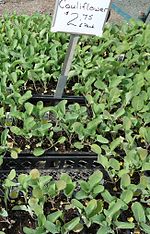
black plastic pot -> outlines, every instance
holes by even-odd
[[[63,100],[67,100],[69,104],[75,103],[84,104],[85,104],[86,101],[84,97],[82,96],[68,96],[66,95],[61,98],[54,98],[54,96],[45,94],[34,94],[30,100],[29,101],[34,104],[38,102],[39,101],[43,101],[44,104],[56,104],[61,101]]]

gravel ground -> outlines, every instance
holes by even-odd
[[[124,11],[130,15],[132,17],[136,19],[138,18],[140,10],[141,11],[147,13],[148,10],[150,6],[150,0],[114,0],[113,2]],[[148,22],[150,22],[150,15],[147,21]]]
[[[45,13],[43,12],[52,13],[53,11],[54,5],[54,1],[48,0],[23,0],[25,1],[19,0],[4,0],[5,2],[5,4],[0,4],[0,14],[4,14],[4,12],[12,13],[15,12],[18,14],[29,14],[29,15],[33,13],[34,12],[38,12]]]
[[[4,14],[4,12],[8,12],[10,13],[15,12],[18,14],[31,14],[34,12],[48,13],[52,14],[53,12],[55,1],[56,0],[0,0],[0,11],[0,15]],[[123,11],[127,13],[131,16],[136,19],[138,17],[139,13],[139,11],[147,12],[147,11],[150,6],[150,0],[113,0],[112,2],[122,9]],[[121,22],[123,18],[117,13],[116,12],[112,10],[110,20],[112,22]],[[1,2],[5,2],[5,4],[1,3]]]

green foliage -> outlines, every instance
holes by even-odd
[[[4,207],[0,207],[0,214],[6,221],[9,216],[7,209],[10,201],[19,199],[19,193],[23,194],[24,202],[13,207],[11,211],[18,210],[28,212],[30,216],[36,220],[36,228],[23,227],[25,234],[65,233],[73,232],[78,233],[83,230],[86,225],[87,229],[96,223],[98,225],[97,234],[113,233],[126,229],[139,229],[145,233],[149,233],[150,219],[149,203],[150,189],[150,181],[147,173],[150,169],[150,155],[149,151],[150,139],[150,68],[150,25],[132,21],[128,24],[118,25],[107,25],[102,37],[81,37],[76,49],[75,56],[69,76],[66,91],[73,86],[69,92],[79,95],[84,95],[86,102],[85,107],[76,103],[69,105],[65,99],[54,106],[45,106],[41,101],[34,104],[30,103],[30,99],[34,93],[54,93],[55,86],[61,71],[61,67],[68,44],[68,35],[61,33],[51,33],[49,29],[51,21],[50,16],[36,14],[32,16],[4,16],[0,23],[0,61],[0,166],[6,154],[9,153],[13,159],[17,159],[22,151],[29,150],[38,158],[48,150],[61,151],[91,151],[98,155],[98,161],[108,173],[108,182],[104,180],[103,175],[99,170],[89,177],[87,181],[81,180],[74,182],[69,175],[63,173],[56,182],[49,176],[41,176],[38,170],[34,169],[28,174],[20,174],[17,178],[15,170],[11,171],[3,183],[3,193]],[[57,196],[64,196],[67,203],[54,208]],[[69,221],[65,221],[65,214],[71,210],[75,211],[75,215]],[[45,215],[44,206],[49,201],[54,209]],[[126,220],[121,219],[125,212],[131,215]],[[119,59],[123,54],[123,60]],[[29,197],[29,190],[32,191]]]
[[[15,170],[12,169],[2,185],[4,189],[4,199],[7,209],[8,202],[17,199],[20,203],[13,205],[11,212],[19,210],[27,212],[30,216],[36,220],[36,229],[24,227],[24,233],[45,233],[49,232],[53,234],[58,233],[66,234],[70,231],[79,232],[86,226],[87,228],[91,227],[95,224],[97,224],[97,233],[103,232],[107,230],[108,233],[114,233],[115,230],[124,230],[134,229],[137,225],[148,234],[149,230],[148,228],[150,211],[143,206],[140,202],[135,201],[138,196],[139,196],[137,192],[140,190],[141,182],[133,187],[129,185],[126,189],[121,192],[118,198],[114,196],[105,188],[105,184],[101,185],[103,177],[102,172],[97,170],[93,174],[89,176],[88,181],[79,180],[76,184],[68,174],[61,174],[59,180],[53,180],[51,176],[41,176],[39,171],[36,169],[32,169],[29,174],[21,174],[17,176]],[[142,202],[146,204],[145,195],[149,198],[149,191],[150,187],[146,183],[144,188],[141,192],[140,195]],[[129,210],[131,206],[130,213],[132,210],[133,215],[128,222],[123,220],[123,212]],[[1,217],[5,218],[9,217],[9,212],[7,212],[5,208],[2,208],[0,213]],[[65,215],[70,212],[74,212],[74,218],[70,217],[69,221],[66,222]],[[48,204],[53,206],[48,213],[45,213],[45,208]],[[63,192],[66,197],[65,199],[58,201],[58,197],[62,197]],[[22,199],[18,200],[21,192]],[[77,186],[79,190],[76,190]],[[131,218],[133,219],[131,223]]]

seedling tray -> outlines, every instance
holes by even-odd
[[[31,104],[32,102],[33,104],[38,102],[39,101],[43,101],[43,103],[48,104],[46,103],[51,104],[56,104],[61,101],[63,100],[67,100],[69,104],[75,103],[84,104],[85,104],[86,101],[84,97],[82,96],[68,96],[66,95],[61,98],[54,98],[54,96],[45,94],[34,94],[30,100]]]
[[[1,167],[1,171],[5,171],[10,170],[14,168],[17,170],[29,170],[34,168],[38,168],[46,170],[49,169],[57,169],[55,170],[62,169],[83,169],[87,168],[92,169],[96,167],[102,167],[99,163],[95,162],[97,161],[97,155],[91,152],[80,152],[74,151],[76,152],[70,152],[66,153],[58,152],[47,151],[43,156],[35,157],[32,153],[28,151],[24,151],[19,154],[17,159],[10,158],[10,154],[6,154],[4,158],[4,161]]]
[[[83,167],[84,168],[91,168],[93,163],[97,160],[97,155],[91,152],[73,152],[65,153],[48,151],[42,156],[37,157],[33,155],[30,151],[23,151],[25,152],[21,152],[18,156],[18,159],[15,159],[11,158],[9,154],[5,154],[4,161],[2,165],[2,169],[7,170],[11,169],[15,167],[16,170],[27,169],[31,169],[37,167],[39,167],[43,169],[48,169],[53,168],[57,169],[70,168],[75,168],[75,169]]]
[[[3,175],[7,175],[10,171],[11,169],[15,169],[17,173],[24,172],[24,173],[36,168],[46,173],[50,171],[52,172],[52,175],[55,171],[57,175],[59,172],[64,171],[69,173],[74,170],[75,171],[79,170],[86,171],[88,170],[93,171],[97,169],[101,170],[103,172],[104,178],[109,179],[108,173],[105,170],[101,164],[97,163],[97,155],[91,152],[71,152],[65,153],[48,151],[43,155],[39,157],[35,157],[31,152],[25,151],[19,154],[17,159],[14,159],[8,154],[5,155],[3,163],[0,169],[0,174]]]

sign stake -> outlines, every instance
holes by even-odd
[[[72,62],[75,49],[76,46],[79,38],[79,35],[73,34],[72,34],[71,35],[68,48],[65,58],[64,63],[62,69],[61,75],[58,80],[55,95],[54,93],[54,98],[62,98],[63,92],[64,94],[64,89],[66,85],[68,74],[69,73]]]

